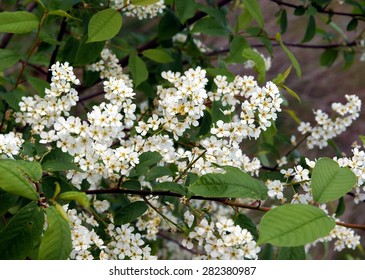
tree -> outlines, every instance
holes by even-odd
[[[341,53],[346,68],[364,51],[362,23],[365,17],[364,0],[344,1],[339,11],[335,1],[314,0],[295,3],[271,0],[279,6],[276,15],[281,32],[274,34],[267,32],[262,10],[264,3],[255,0],[217,1],[169,0],[57,1],[38,0],[30,3],[26,1],[8,1],[2,4],[0,15],[1,48],[0,143],[0,215],[0,255],[2,259],[118,259],[190,258],[211,259],[305,259],[317,243],[329,242],[334,250],[361,248],[359,233],[365,226],[340,220],[349,197],[356,203],[364,203],[365,153],[361,145],[354,146],[351,157],[343,157],[338,148],[335,157],[307,158],[306,151],[335,145],[333,139],[345,131],[359,116],[361,101],[357,95],[345,95],[347,103],[332,103],[332,114],[316,109],[313,123],[302,122],[290,108],[289,95],[300,102],[300,96],[285,84],[293,70],[299,79],[302,75],[301,66],[291,51],[292,47],[323,49],[320,63],[329,68]],[[293,13],[308,20],[302,43],[288,43],[282,37],[288,26],[288,13]],[[278,50],[278,46],[287,56],[287,70],[268,82],[265,76]],[[281,124],[286,111],[297,124],[301,139],[296,140]],[[233,70],[232,64],[255,70],[254,75],[239,75]],[[349,20],[344,30],[332,20],[335,15]],[[326,40],[325,44],[308,43],[319,36]],[[353,40],[346,40],[346,32],[353,32]],[[326,27],[335,28],[338,35],[334,35]],[[267,49],[267,57],[258,50]],[[223,48],[217,45],[228,42]]]

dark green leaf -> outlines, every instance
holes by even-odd
[[[30,32],[38,27],[39,23],[37,16],[29,12],[23,11],[17,11],[15,12],[0,12],[0,32],[11,33],[26,33]]]
[[[133,53],[129,57],[128,65],[132,75],[134,83],[136,87],[143,82],[148,79],[148,71],[145,63],[138,55]]]
[[[280,15],[280,30],[281,34],[284,34],[286,32],[288,23],[287,14],[285,9],[282,9]]]
[[[72,250],[71,233],[70,227],[68,223],[64,218],[57,210],[54,206],[51,206],[46,209],[47,219],[47,228],[45,232],[40,245],[38,259],[43,260],[64,260],[68,259]]]
[[[31,85],[41,97],[45,95],[45,90],[46,88],[50,88],[50,84],[46,81],[38,78],[36,77],[31,76],[27,78],[27,83],[28,81]]]
[[[139,175],[146,175],[146,174],[148,171],[150,166],[154,165],[160,162],[162,158],[161,154],[157,152],[143,152],[139,157],[139,163],[136,167],[136,174]]]
[[[20,58],[18,54],[12,50],[2,49],[0,49],[0,72],[1,72],[7,69],[19,61]]]
[[[314,16],[309,16],[308,22],[305,35],[302,41],[302,43],[310,41],[314,36],[316,32],[316,24]]]
[[[165,50],[161,49],[149,49],[142,52],[142,55],[150,59],[159,63],[168,63],[173,62],[173,59]]]
[[[301,16],[305,14],[306,10],[307,9],[303,6],[300,6],[296,7],[294,11],[294,15],[299,16]]]
[[[88,43],[93,42],[105,41],[110,39],[119,33],[122,25],[122,17],[120,13],[114,9],[109,8],[99,12],[92,16],[89,23],[88,28]]]
[[[166,176],[173,176],[173,174],[169,168],[164,166],[153,166],[146,175],[145,179],[148,181],[154,180],[161,177]]]
[[[34,201],[21,208],[0,233],[0,259],[5,259],[18,260],[25,259],[39,241],[43,230],[44,222],[44,212],[42,208],[38,206],[36,201]]]
[[[204,17],[195,23],[191,32],[196,33],[202,33],[207,35],[216,36],[224,36],[228,35],[229,31],[226,26],[223,25],[211,17]]]
[[[323,66],[330,67],[336,61],[338,54],[338,50],[334,49],[330,48],[332,49],[327,49],[321,54],[320,59],[320,64]]]
[[[0,94],[1,98],[5,100],[10,106],[12,108],[16,111],[20,111],[19,102],[21,102],[23,97],[26,95],[25,91],[19,88],[18,88],[11,91],[4,93],[2,93]]]
[[[244,61],[243,56],[242,58],[242,53],[245,48],[249,48],[249,45],[245,38],[243,36],[235,35],[231,41],[229,50],[230,50],[228,57],[226,58],[226,62],[229,63],[243,63]]]
[[[262,181],[255,179],[246,173],[235,167],[225,166],[227,167],[223,167],[226,172],[225,174],[217,173],[207,174],[202,176],[189,187],[189,190],[193,193],[200,196],[207,197],[216,197],[239,198],[264,199],[267,197],[267,189],[265,185]]]
[[[305,245],[325,236],[328,235],[335,225],[335,221],[331,218],[322,210],[312,205],[296,204],[286,204],[272,209],[264,215],[259,225],[259,229],[260,235],[257,244],[269,243],[275,246],[286,247],[292,247]]]
[[[312,172],[311,185],[313,196],[314,201],[321,203],[325,203],[330,201],[335,200],[343,196],[348,192],[356,185],[357,179],[354,173],[349,168],[345,167],[339,167],[338,163],[333,160],[329,158],[320,158],[317,162]]]
[[[266,72],[265,67],[265,62],[264,60],[258,52],[248,48],[246,49],[244,49],[242,53],[242,56],[248,60],[252,60],[254,62],[255,68],[259,75],[258,77],[258,81],[262,84],[265,80],[265,76]]]
[[[76,3],[82,2],[79,0],[42,0],[43,4],[44,3],[47,8],[47,10],[62,10],[67,11],[71,9],[73,5],[78,4]]]
[[[355,18],[353,18],[348,24],[346,28],[347,31],[352,31],[356,29],[358,25],[358,20]]]
[[[148,209],[148,207],[145,202],[141,201],[137,201],[129,204],[123,207],[115,214],[114,219],[114,224],[119,225],[121,225],[129,223],[135,220],[144,214]]]
[[[277,258],[279,260],[305,260],[306,258],[306,256],[304,246],[299,246],[295,247],[284,247],[280,248],[279,254]]]
[[[74,17],[65,11],[63,10],[53,10],[48,12],[48,15],[54,15],[62,17],[64,17],[75,20],[79,20],[79,19]]]
[[[257,240],[259,236],[258,233],[256,225],[253,222],[247,215],[243,214],[238,214],[235,218],[234,220],[235,224],[239,225],[241,228],[246,229],[251,233],[255,241],[256,240]]]
[[[245,9],[247,9],[253,18],[254,18],[261,28],[265,27],[264,26],[264,21],[260,6],[257,0],[243,0],[244,5]]]
[[[0,191],[0,215],[1,215],[5,214],[8,210],[10,208],[15,204],[19,197],[19,196],[8,193],[1,190]]]
[[[353,63],[355,59],[355,51],[353,50],[348,50],[350,51],[344,50],[343,53],[344,62],[345,62],[343,67],[345,68],[343,69],[346,69],[350,67]]]
[[[195,14],[196,10],[196,2],[193,0],[175,0],[176,13],[180,19],[180,23],[184,23]]]
[[[338,204],[335,212],[336,218],[337,218],[343,215],[345,211],[346,207],[344,199],[344,197],[341,197],[338,202]]]
[[[153,189],[155,191],[169,191],[175,193],[182,194],[180,195],[185,195],[186,193],[185,189],[181,185],[174,182],[163,182],[154,186]]]
[[[73,162],[73,157],[67,153],[63,153],[61,149],[57,148],[56,148],[46,155],[44,157],[41,162],[41,163],[43,170],[54,172],[54,171],[58,171],[75,170],[82,172],[82,170],[74,163]]]
[[[175,15],[175,14],[170,11],[167,11],[163,17],[161,19],[158,26],[158,37],[162,40],[167,40],[171,38],[181,30],[180,26],[180,22],[178,18]]]
[[[204,110],[204,114],[202,119],[201,120],[199,127],[200,127],[198,134],[198,136],[203,136],[209,133],[212,125],[212,118],[210,113],[206,110]]]

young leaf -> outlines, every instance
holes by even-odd
[[[54,206],[51,206],[46,209],[47,219],[47,228],[42,239],[40,246],[38,255],[38,259],[43,260],[66,260],[69,256],[72,250],[71,233],[70,227],[67,221],[62,217]]]
[[[301,103],[301,99],[300,98],[297,94],[298,93],[296,93],[291,89],[285,85],[281,85],[280,87],[281,87],[287,91],[290,95],[299,101],[299,103]]]
[[[80,19],[74,17],[65,11],[60,9],[56,10],[52,10],[47,13],[49,15],[56,15],[62,17],[64,17],[75,20],[79,20],[80,22]]]
[[[261,56],[258,52],[253,50],[253,49],[248,48],[243,50],[242,55],[245,58],[254,62],[256,71],[257,71],[259,75],[258,80],[261,84],[262,83],[265,81],[265,71],[266,73],[265,66],[265,62]]]
[[[243,0],[244,6],[249,12],[253,18],[254,18],[261,28],[265,27],[264,26],[264,21],[260,6],[257,0]]]
[[[149,49],[142,52],[142,55],[150,59],[159,63],[168,63],[173,62],[173,58],[164,50],[160,49]]]
[[[199,195],[205,197],[216,197],[239,198],[265,199],[267,196],[267,189],[265,185],[262,181],[255,179],[246,173],[235,167],[226,166],[224,169],[227,172],[223,174],[217,173],[206,174],[202,176],[189,187],[189,190],[196,195]]]
[[[0,32],[11,33],[18,33],[16,34],[26,33],[30,32],[38,27],[39,23],[39,21],[37,16],[29,12],[23,11],[18,11],[14,12],[0,12]]]
[[[335,221],[331,218],[322,210],[312,205],[296,204],[287,204],[272,209],[264,215],[259,225],[260,236],[257,244],[260,245],[265,243],[269,243],[275,246],[284,247],[292,247],[304,245],[313,242],[318,239],[327,235],[335,227]]]
[[[115,214],[114,219],[114,224],[119,225],[121,225],[129,223],[135,220],[144,214],[148,209],[148,207],[145,202],[141,201],[137,201],[129,204],[123,207]]]
[[[19,210],[6,226],[4,230],[0,232],[0,259],[5,259],[20,260],[25,258],[32,250],[37,243],[38,243],[42,233],[44,224],[44,212],[42,208],[38,206],[36,200],[28,204]]]
[[[7,69],[19,61],[20,58],[18,54],[12,50],[2,49],[0,49],[0,72],[5,70]]]
[[[139,6],[143,6],[152,5],[160,1],[161,0],[130,0],[130,2],[132,5]]]
[[[133,53],[129,56],[129,60],[128,65],[132,75],[134,83],[136,87],[143,82],[148,79],[148,71],[145,63],[138,55]]]
[[[113,9],[109,8],[101,11],[95,14],[90,20],[88,27],[88,38],[87,43],[92,42],[105,41],[110,39],[117,35],[121,28],[122,24],[122,18],[121,14],[117,11]]]
[[[69,192],[64,192],[59,195],[58,198],[64,200],[73,200],[80,204],[81,205],[86,208],[89,208],[90,206],[90,202],[86,194],[82,192],[74,191],[67,191]]]
[[[298,77],[301,78],[301,68],[299,63],[291,51],[286,47],[282,41],[280,33],[277,33],[276,35],[276,39],[279,44],[290,60],[292,64],[296,71]]]
[[[325,203],[330,201],[335,200],[343,196],[355,186],[357,179],[355,175],[349,168],[345,167],[339,167],[338,163],[331,159],[327,158],[320,158],[317,162],[313,170],[312,175],[311,186],[313,195],[313,199],[319,203]]]
[[[17,169],[13,164],[8,164],[8,161],[2,160],[0,163],[0,188],[9,193],[25,197],[32,200],[38,200],[38,195],[34,187],[26,177],[22,174],[21,170]]]
[[[304,43],[310,41],[314,36],[316,32],[316,24],[314,16],[310,15],[309,18],[305,35],[302,41],[302,43]]]
[[[282,9],[280,15],[280,33],[283,34],[286,32],[287,28],[288,21],[287,16],[286,10],[284,9]]]

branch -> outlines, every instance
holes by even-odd
[[[333,15],[344,16],[356,18],[354,17],[360,17],[364,18],[364,15],[362,14],[357,14],[341,12],[331,11],[331,10],[329,11],[319,7],[316,7],[316,8],[319,13]],[[309,8],[304,7],[301,5],[297,5],[293,4],[278,0],[269,0],[279,5],[280,6],[286,6],[291,8],[295,8],[302,7],[306,10]]]
[[[162,191],[140,190],[118,189],[109,189],[89,190],[83,191],[87,194],[126,194],[137,195],[142,197],[149,196],[167,196],[183,198],[184,196],[178,193],[167,191]],[[257,206],[249,204],[242,203],[235,200],[230,200],[227,198],[201,197],[203,196],[191,196],[188,200],[200,200],[213,201],[224,204],[224,205],[231,206],[239,208],[255,210],[265,212],[269,212],[272,208],[268,207],[264,207],[259,205]],[[344,227],[349,228],[357,229],[365,231],[365,225],[357,224],[353,224],[342,222],[336,222],[336,224]]]

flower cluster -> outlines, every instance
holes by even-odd
[[[18,133],[11,132],[7,134],[0,134],[0,154],[2,158],[14,158],[14,155],[18,155],[20,152],[21,147],[24,142],[22,138],[22,134]]]
[[[197,226],[196,225],[192,231],[190,231],[188,239],[184,239],[182,243],[187,249],[191,250],[196,246],[197,250],[200,254],[196,259],[228,259],[232,260],[237,259],[241,260],[244,259],[257,259],[257,255],[260,250],[255,241],[251,233],[245,229],[243,229],[238,225],[234,225],[233,219],[228,219],[225,217],[219,217],[217,222],[209,221],[204,217]]]
[[[312,150],[314,147],[318,147],[321,149],[328,145],[328,140],[332,139],[338,135],[344,132],[352,123],[355,120],[359,117],[359,113],[361,108],[361,100],[355,95],[345,95],[347,102],[346,104],[336,103],[332,103],[332,110],[339,115],[333,119],[329,117],[329,115],[321,110],[314,111],[316,124],[315,126],[311,126],[310,122],[302,122],[298,128],[298,131],[304,134],[310,133],[307,139],[307,147]]]
[[[160,1],[154,4],[148,5],[133,5],[130,0],[112,0],[112,5],[111,7],[116,10],[118,10],[122,9],[122,10],[126,16],[135,17],[136,17],[141,20],[143,19],[156,17],[158,14],[162,13],[165,8],[164,0],[160,0]]]
[[[236,77],[233,82],[228,82],[226,77],[218,75],[214,80],[217,87],[217,91],[208,93],[209,97],[212,101],[220,101],[226,109],[222,112],[227,115],[231,115],[236,110],[236,106],[240,104],[241,112],[239,116],[234,115],[231,122],[217,121],[215,125],[211,130],[211,133],[219,138],[228,137],[230,141],[236,144],[240,143],[243,139],[250,138],[257,139],[261,133],[271,126],[271,122],[277,120],[277,112],[281,111],[280,105],[284,101],[280,96],[279,90],[275,84],[268,81],[264,87],[259,86],[252,76]]]

